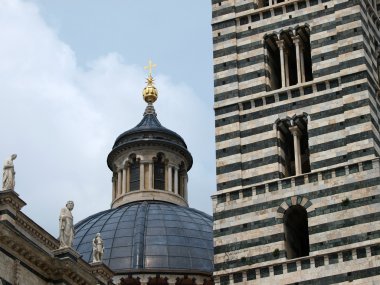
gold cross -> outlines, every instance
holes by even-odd
[[[156,65],[158,64],[152,64],[154,63],[150,60],[149,59],[148,66],[144,66],[144,69],[149,69],[149,76],[153,75],[152,74],[152,69],[158,66]]]

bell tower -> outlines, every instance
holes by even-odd
[[[214,274],[216,284],[342,284],[349,281],[358,284],[376,284],[380,282],[380,182],[379,159],[380,148],[379,51],[380,36],[379,29],[378,1],[360,0],[212,0],[212,21],[213,41],[217,192],[213,197],[214,229]]]

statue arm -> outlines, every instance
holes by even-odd
[[[61,230],[65,229],[66,225],[66,220],[63,216],[61,219],[60,217],[60,228]]]

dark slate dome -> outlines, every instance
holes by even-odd
[[[143,118],[138,125],[118,136],[107,159],[107,163],[110,169],[112,170],[111,164],[115,156],[126,148],[133,145],[161,145],[178,150],[188,161],[188,171],[192,165],[192,157],[188,150],[185,142],[182,137],[175,132],[168,129],[161,125],[157,117],[157,115],[152,104],[149,104],[146,109]]]
[[[195,209],[176,205],[167,202],[151,201],[140,201],[126,204],[114,209],[107,210],[88,217],[75,225],[75,232],[74,249],[80,253],[85,261],[92,262],[92,240],[99,231],[104,241],[105,251],[102,261],[113,270],[120,273],[139,270],[172,272],[213,273],[213,265],[212,217]]]

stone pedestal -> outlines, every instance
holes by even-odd
[[[26,204],[22,199],[20,199],[18,194],[13,190],[3,190],[5,191],[0,191],[0,221],[6,221],[14,225],[17,214]]]

